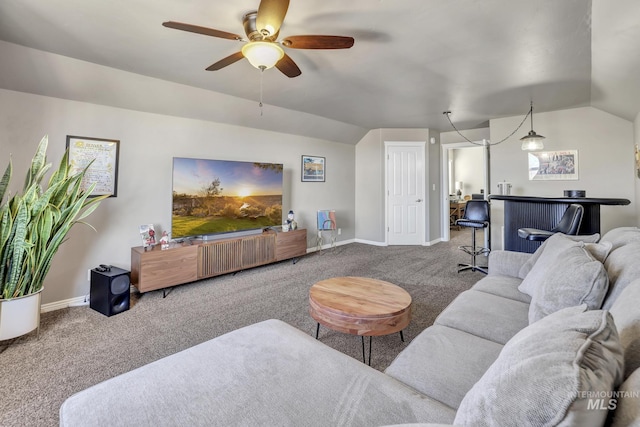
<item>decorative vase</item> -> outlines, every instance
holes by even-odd
[[[15,338],[26,334],[38,328],[40,321],[41,299],[42,288],[40,291],[24,296],[11,299],[0,299],[0,341]]]

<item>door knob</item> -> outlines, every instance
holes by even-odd
[[[417,199],[416,202],[421,202],[424,200],[422,199]]]

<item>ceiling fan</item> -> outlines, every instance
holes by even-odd
[[[285,17],[289,4],[289,0],[261,0],[258,10],[244,14],[243,23],[246,38],[239,35],[218,30],[194,25],[171,21],[161,24],[166,27],[226,39],[240,41],[245,43],[240,51],[226,57],[206,68],[209,71],[219,70],[238,61],[246,57],[253,66],[263,71],[274,66],[284,74],[291,78],[299,76],[301,72],[298,66],[284,51],[281,46],[293,49],[346,49],[353,46],[355,40],[351,37],[324,35],[306,35],[290,36],[278,41],[279,31]]]

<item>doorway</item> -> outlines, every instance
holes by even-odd
[[[426,142],[385,142],[385,151],[386,165],[385,169],[386,181],[386,239],[388,245],[425,245],[425,221],[426,213],[425,190],[425,148]]]
[[[488,198],[490,191],[489,187],[490,183],[489,168],[489,146],[485,144],[485,140],[469,142],[443,143],[441,146],[442,170],[441,182],[442,184],[441,190],[442,198],[441,208],[442,216],[442,241],[450,241],[450,200],[452,195],[457,196],[455,193],[460,186],[461,196],[475,194],[479,194],[480,190],[484,190],[484,198]],[[456,177],[451,150],[467,150],[471,151],[471,149],[480,150],[482,154],[475,169],[474,185],[469,185],[469,179],[465,185],[459,175]],[[488,241],[489,233],[485,231],[485,247],[488,247]]]

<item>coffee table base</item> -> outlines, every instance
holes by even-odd
[[[371,366],[372,343],[372,341],[373,335],[369,335],[369,340],[368,365]],[[361,334],[362,347],[363,363],[367,364],[365,354],[365,336]],[[319,336],[320,324],[318,321],[317,325],[315,337],[317,339],[319,339]],[[403,334],[403,330],[399,330],[400,337],[402,342],[405,342]]]

